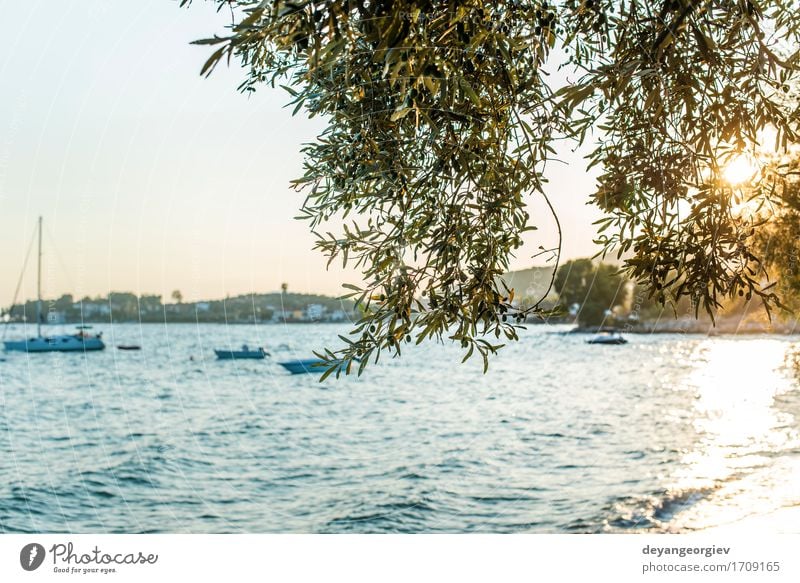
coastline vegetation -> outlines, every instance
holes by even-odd
[[[712,332],[716,324],[718,332],[787,330],[793,320],[779,319],[771,323],[758,308],[758,303],[751,298],[739,297],[726,301],[720,308],[720,317],[714,321],[701,313],[697,318],[689,298],[682,298],[674,304],[662,305],[646,288],[625,277],[616,265],[581,257],[563,263],[553,277],[553,266],[539,266],[504,274],[499,285],[518,289],[513,305],[521,312],[537,301],[547,313],[547,317],[529,316],[520,325],[553,324],[575,324],[578,330],[593,331],[601,327],[612,327],[631,332]],[[290,293],[284,284],[282,291],[246,294],[214,300],[185,301],[180,290],[174,290],[167,301],[158,294],[135,294],[131,292],[112,292],[104,296],[76,298],[68,293],[56,299],[44,300],[43,320],[52,324],[177,323],[226,323],[230,324],[354,322],[363,316],[353,299],[317,294]],[[36,301],[30,300],[0,312],[0,320],[15,323],[35,321]]]
[[[69,294],[43,302],[44,317],[49,323],[60,324],[141,322],[146,323],[182,322],[201,323],[248,323],[265,322],[284,323],[339,322],[353,319],[354,302],[318,294],[284,293],[279,292],[242,295],[215,300],[188,302],[183,301],[181,292],[171,294],[172,302],[164,302],[161,295],[149,294],[137,295],[130,292],[112,292],[104,297],[86,297],[78,299]],[[36,302],[32,300],[14,306],[0,315],[11,322],[35,321]]]

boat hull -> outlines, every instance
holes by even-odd
[[[300,359],[289,361],[279,362],[280,365],[292,374],[299,374],[314,373],[321,374],[328,370],[330,363],[324,360],[317,358],[310,358],[308,359]],[[344,363],[339,363],[337,373],[344,373],[347,367]],[[354,362],[359,362],[355,358]]]
[[[626,344],[627,340],[620,338],[612,338],[608,339],[594,339],[586,341],[589,344],[600,344],[615,345],[619,345]]]
[[[6,351],[39,352],[81,352],[102,350],[106,348],[104,343],[99,337],[82,337],[69,335],[65,336],[57,336],[33,338],[17,341],[4,341],[4,347]]]
[[[264,359],[266,356],[266,352],[262,349],[255,351],[240,351],[218,350],[215,349],[214,351],[218,359],[225,360],[255,359],[260,360]]]
[[[292,374],[320,373],[324,372],[325,369],[319,365],[325,362],[322,359],[313,358],[309,359],[301,359],[289,361],[279,362],[280,365]]]

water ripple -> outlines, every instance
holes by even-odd
[[[692,335],[633,337],[630,344],[612,349],[586,345],[577,335],[551,335],[536,326],[498,356],[485,376],[477,362],[460,366],[457,347],[433,345],[409,349],[400,360],[383,361],[360,378],[329,379],[320,385],[313,376],[289,376],[271,360],[255,363],[217,362],[211,350],[215,345],[260,344],[280,347],[281,359],[305,357],[311,349],[334,344],[342,328],[331,326],[115,325],[115,340],[143,345],[140,353],[7,355],[0,374],[0,532],[671,532],[701,529],[800,502],[794,485],[800,476],[800,390],[783,362],[790,343],[786,338],[708,338]],[[746,374],[731,365],[748,361]]]

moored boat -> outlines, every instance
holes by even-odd
[[[617,330],[602,330],[596,335],[587,341],[588,344],[601,344],[618,345],[625,344],[628,342]]]
[[[5,351],[22,351],[30,353],[37,352],[81,352],[103,350],[105,345],[102,339],[102,333],[94,334],[87,332],[92,327],[87,325],[78,326],[78,332],[73,334],[42,336],[42,322],[43,318],[41,284],[42,262],[42,217],[38,218],[38,262],[36,314],[37,336],[21,340],[3,341]],[[16,300],[16,296],[12,302],[12,307]]]
[[[4,341],[5,351],[44,352],[67,352],[103,350],[105,345],[102,339],[102,333],[96,334],[85,333],[86,326],[81,326],[78,333],[65,335],[39,336],[22,340]]]
[[[269,354],[261,347],[251,349],[248,345],[244,344],[240,350],[220,349],[215,349],[214,351],[218,359],[225,360],[250,359],[263,359]]]
[[[330,366],[336,366],[331,363],[320,358],[315,358],[297,359],[277,363],[292,374],[316,373],[321,374],[327,371]],[[339,363],[337,373],[344,373],[347,367],[346,363]],[[359,359],[353,359],[353,362],[359,362]]]
[[[325,369],[321,366],[325,361],[318,358],[310,358],[306,359],[299,359],[277,363],[292,374],[300,374],[316,372],[321,374]]]

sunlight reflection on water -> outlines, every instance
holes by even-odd
[[[672,530],[695,529],[721,525],[755,514],[763,514],[781,507],[800,504],[800,491],[797,480],[800,469],[797,458],[785,458],[774,464],[774,458],[800,448],[800,440],[795,416],[776,407],[776,397],[794,390],[794,380],[785,366],[787,342],[771,339],[726,340],[714,339],[698,345],[693,358],[694,371],[687,378],[686,389],[695,392],[695,427],[699,438],[693,448],[684,455],[680,470],[673,475],[675,491],[711,491],[710,495],[696,504],[671,525]]]

